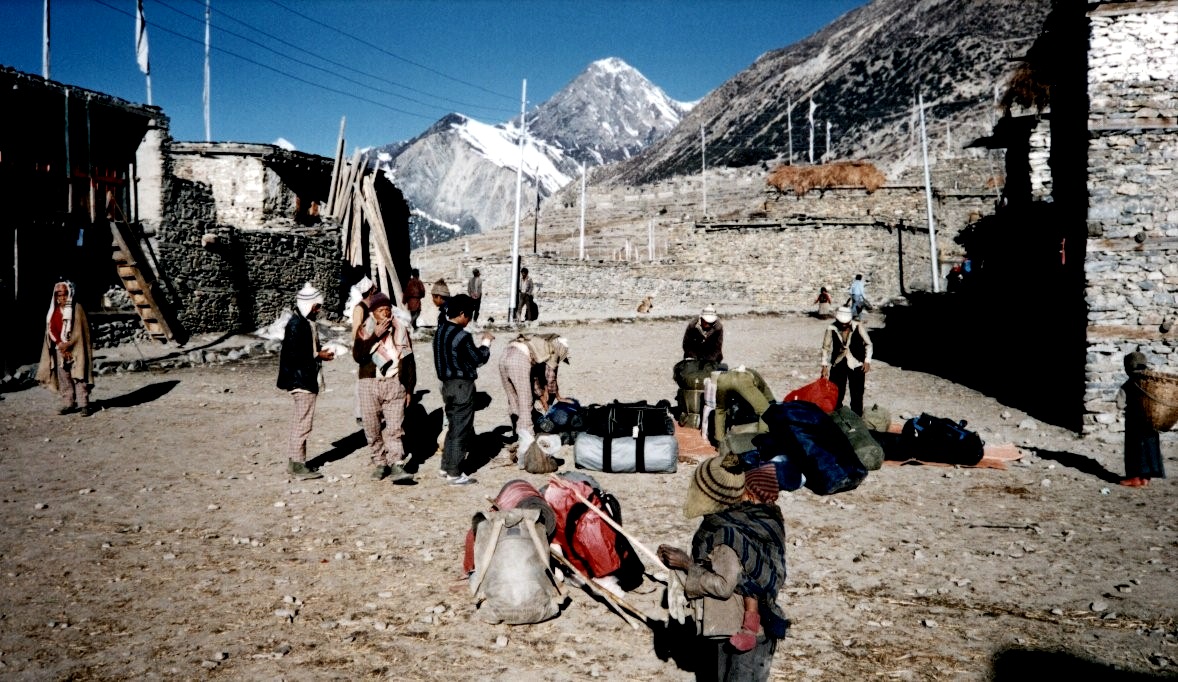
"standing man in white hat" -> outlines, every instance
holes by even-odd
[[[289,391],[295,404],[289,431],[288,460],[288,473],[302,479],[322,478],[322,473],[307,467],[306,443],[312,429],[317,396],[323,384],[322,361],[334,359],[334,352],[320,348],[318,332],[314,322],[320,311],[324,300],[321,292],[309,282],[297,293],[296,308],[286,326],[279,361],[278,389]]]
[[[863,415],[863,397],[866,373],[870,370],[873,346],[865,328],[861,322],[853,320],[852,309],[843,305],[836,310],[834,322],[826,328],[822,348],[821,376],[834,382],[838,388],[838,406],[842,405],[850,383],[850,405],[855,414]]]

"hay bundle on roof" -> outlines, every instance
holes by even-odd
[[[770,173],[767,183],[783,193],[788,189],[792,189],[796,196],[802,196],[811,189],[817,188],[823,190],[835,187],[862,187],[870,194],[886,183],[886,177],[872,163],[861,161],[842,161],[812,166],[780,166]]]

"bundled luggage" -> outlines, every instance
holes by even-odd
[[[967,421],[956,421],[923,413],[918,417],[912,418],[905,422],[900,438],[901,452],[906,455],[903,459],[914,458],[924,461],[973,466],[978,464],[984,455],[984,443],[978,434],[965,428]]]
[[[828,414],[833,412],[838,406],[838,386],[825,377],[819,377],[817,380],[792,391],[785,396],[783,402],[788,402],[798,400],[809,402],[818,405]]]
[[[591,504],[604,511],[618,524],[623,524],[620,504],[612,495],[602,490],[594,478],[578,472],[559,474],[567,486],[550,484],[540,489],[545,501],[555,514],[556,526],[552,541],[557,544],[568,561],[588,577],[616,576],[624,590],[640,581],[644,568],[628,541],[597,514],[591,511],[569,488],[574,489]]]
[[[805,477],[805,486],[818,495],[828,495],[854,489],[867,477],[867,469],[856,455],[851,443],[832,419],[818,406],[803,400],[770,405],[761,418],[768,425],[769,433],[760,435],[755,439],[762,456],[783,455],[800,469]]]
[[[885,458],[885,454],[883,448],[873,435],[864,420],[848,407],[844,405],[830,414],[831,418],[847,438],[851,444],[857,457],[868,471],[880,469]]]
[[[664,400],[652,405],[644,401],[633,403],[614,402],[606,405],[592,405],[586,408],[583,419],[585,431],[578,434],[574,446],[574,460],[577,468],[610,473],[672,473],[676,471],[678,459],[678,444],[674,436],[675,423],[669,412],[669,402]]]
[[[525,624],[542,622],[559,614],[561,600],[555,578],[550,568],[548,546],[544,522],[539,509],[519,507],[508,511],[479,512],[473,519],[475,568],[470,578],[470,587],[480,617],[491,623]]]

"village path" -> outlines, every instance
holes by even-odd
[[[54,397],[39,387],[5,394],[0,404],[0,675],[7,679],[186,679],[613,680],[691,680],[660,634],[636,630],[576,589],[560,617],[534,626],[487,625],[478,618],[460,573],[462,541],[471,517],[509,479],[545,480],[516,470],[502,454],[477,472],[478,486],[447,487],[436,476],[437,456],[423,463],[414,487],[374,481],[351,407],[354,366],[346,357],[328,364],[310,450],[327,454],[323,480],[293,481],[285,475],[283,448],[291,399],[275,388],[276,358],[262,354],[235,363],[101,375],[94,393],[105,409],[90,418],[54,416]],[[1014,442],[1028,454],[1008,470],[884,466],[854,491],[823,498],[803,490],[779,498],[787,524],[790,576],[779,600],[795,624],[774,662],[774,679],[1021,679],[1031,665],[1099,674],[1107,666],[1160,675],[1178,668],[1178,503],[1172,478],[1135,491],[1111,483],[1122,467],[1118,444],[1081,439],[944,379],[875,362],[866,396],[900,416],[926,412],[969,420],[989,443]],[[585,402],[674,398],[671,374],[685,319],[555,326],[571,340],[572,362],[560,372],[563,391]],[[822,323],[799,315],[726,318],[726,359],[758,369],[779,396],[817,376]],[[681,506],[694,465],[682,464],[674,475],[598,475],[622,503],[627,528],[651,547],[666,542],[686,547],[698,521],[683,518]],[[506,422],[495,357],[477,382],[491,402],[475,419],[483,438]],[[414,426],[434,425],[441,405],[426,334],[417,340],[424,410]],[[650,580],[629,598],[651,615],[659,614],[659,591]],[[1172,475],[1178,470],[1172,433],[1163,443]],[[496,357],[511,336],[497,331]]]

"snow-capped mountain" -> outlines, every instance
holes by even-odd
[[[449,114],[413,140],[377,148],[375,157],[412,206],[411,242],[414,246],[483,231],[508,224],[514,219],[517,171],[521,161],[519,119],[491,126],[459,114]],[[544,104],[527,114],[528,129],[522,157],[524,181],[523,206],[534,206],[537,193],[545,199],[578,175],[581,161],[596,164],[628,158],[675,127],[690,106],[674,101],[620,58],[598,60]]]
[[[529,134],[545,140],[562,149],[575,160],[597,165],[629,158],[673,129],[690,109],[690,105],[673,100],[629,64],[614,56],[591,63],[587,69],[555,95],[527,116]]]

